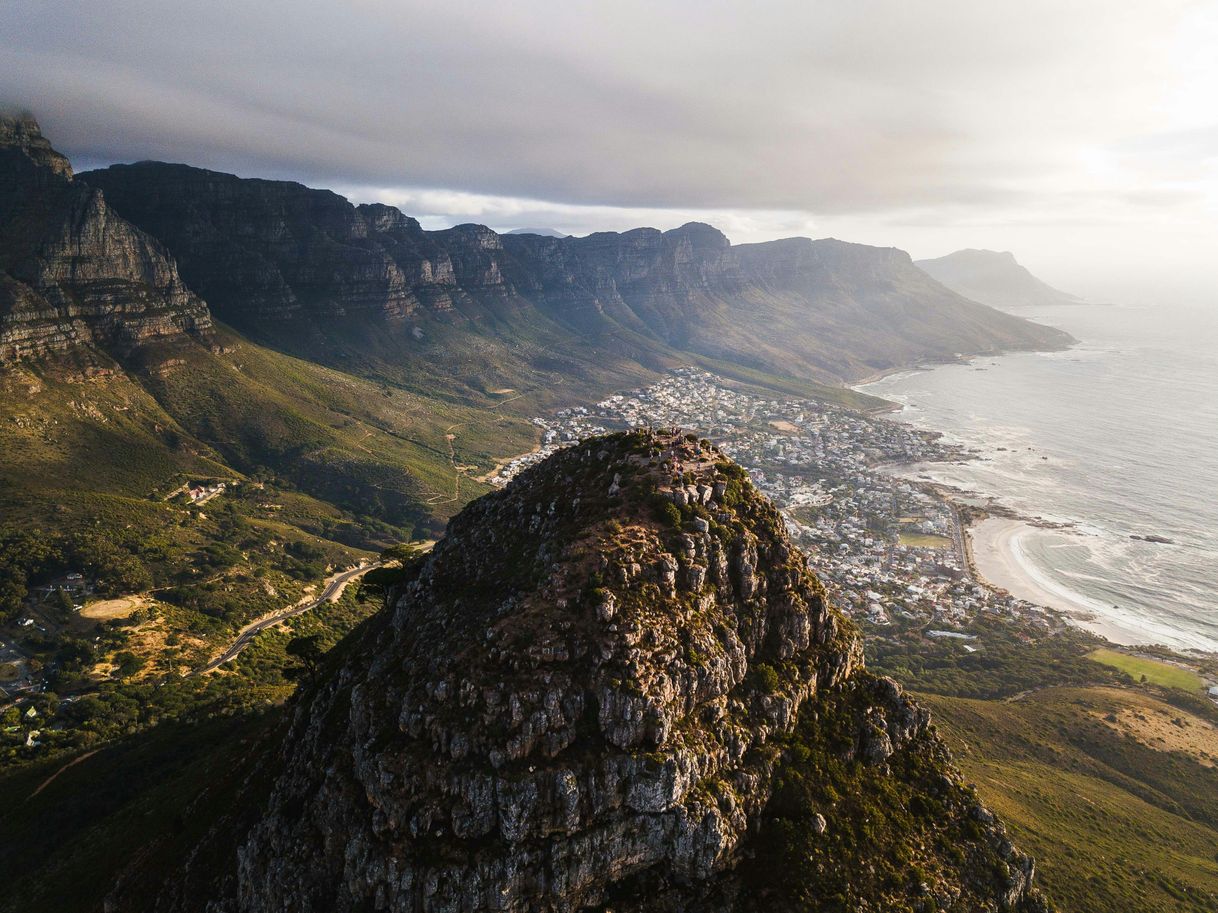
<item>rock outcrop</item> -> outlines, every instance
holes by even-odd
[[[844,854],[833,877],[857,877],[856,910],[895,909],[947,897],[962,910],[1039,910],[1029,861],[1006,843],[999,826],[960,786],[926,717],[894,684],[863,672],[858,640],[786,537],[779,512],[754,490],[741,469],[692,435],[639,431],[595,439],[563,451],[462,511],[430,555],[403,569],[379,615],[339,649],[320,683],[300,696],[281,747],[262,769],[274,771],[269,797],[222,872],[187,871],[164,889],[162,909],[243,911],[493,911],[818,909],[836,902],[829,893],[781,894],[781,883],[798,884],[832,840],[870,825],[845,819],[863,802],[918,796],[938,810],[928,821],[887,830],[855,860]],[[845,794],[805,813],[786,795],[814,763],[851,776]],[[871,887],[878,853],[919,852],[918,878],[904,886]],[[785,872],[793,833],[802,841],[794,869]]]
[[[734,246],[712,226],[694,223],[666,232],[645,228],[578,238],[496,233],[476,224],[429,232],[391,206],[353,206],[333,193],[286,182],[250,180],[181,165],[146,162],[89,172],[81,178],[104,191],[121,214],[165,243],[180,263],[185,277],[227,323],[280,345],[290,339],[302,354],[334,353],[345,335],[362,334],[352,357],[366,356],[369,329],[382,341],[398,339],[390,359],[429,358],[421,341],[435,335],[453,340],[452,324],[472,338],[480,334],[514,347],[543,328],[551,335],[532,359],[537,362],[587,339],[647,364],[663,353],[691,352],[754,368],[824,380],[855,379],[888,368],[971,353],[1065,346],[1069,336],[968,301],[929,278],[902,251],[824,240],[799,239]]]
[[[205,338],[212,324],[207,306],[184,285],[170,256],[158,242],[113,213],[100,191],[74,179],[69,162],[51,147],[31,117],[0,117],[0,364],[48,353],[95,349],[125,359],[154,343],[181,342],[189,337]]]

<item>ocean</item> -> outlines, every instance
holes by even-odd
[[[966,465],[933,464],[916,469],[943,483],[990,496],[1025,516],[1073,525],[1062,530],[1023,526],[1002,545],[1030,593],[1050,595],[1058,607],[1093,614],[1096,629],[1122,644],[1156,643],[1218,652],[1218,314],[1212,309],[1177,306],[1139,307],[1082,305],[1028,310],[1020,315],[1063,328],[1081,341],[1066,352],[1010,354],[889,376],[858,388],[904,405],[896,419],[943,433],[947,440],[981,452]],[[1134,535],[1167,537],[1171,545],[1135,540]]]

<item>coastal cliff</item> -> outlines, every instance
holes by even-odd
[[[398,571],[383,610],[339,648],[317,682],[298,696],[283,740],[257,768],[270,785],[245,797],[246,826],[221,825],[162,890],[158,908],[177,911],[382,910],[402,911],[733,910],[1043,910],[1029,859],[1011,846],[1002,828],[962,785],[924,712],[892,682],[864,672],[859,641],[786,537],[779,512],[753,489],[743,470],[692,435],[638,431],[589,440],[555,455],[455,517],[434,552]]]
[[[0,364],[49,353],[81,352],[92,349],[123,360],[148,350],[154,343],[175,343],[191,338],[205,339],[212,325],[208,308],[183,282],[172,259],[158,242],[114,213],[100,191],[75,179],[67,159],[54,151],[30,116],[0,117]]]

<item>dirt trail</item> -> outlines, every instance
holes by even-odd
[[[33,799],[45,789],[59,776],[65,771],[71,767],[84,761],[98,753],[101,749],[94,749],[66,763],[45,780],[27,797],[26,801]]]

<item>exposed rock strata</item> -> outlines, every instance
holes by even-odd
[[[205,337],[212,324],[208,308],[184,285],[171,258],[158,242],[113,213],[100,191],[74,180],[68,160],[53,150],[30,117],[0,117],[0,363],[91,346],[123,359],[151,342],[178,342],[190,337]]]

